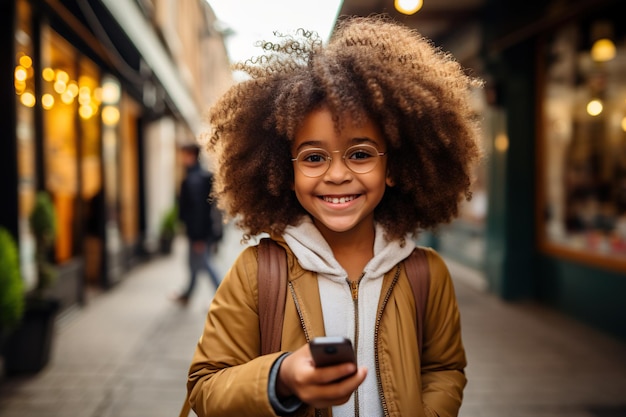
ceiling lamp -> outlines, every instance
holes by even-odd
[[[420,10],[423,5],[423,0],[394,0],[394,4],[397,11],[407,15],[411,15],[415,13]]]

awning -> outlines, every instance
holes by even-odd
[[[146,62],[160,81],[177,110],[187,123],[194,134],[198,134],[201,128],[199,111],[186,86],[180,79],[178,71],[158,37],[153,27],[147,20],[133,0],[101,0],[126,33]]]

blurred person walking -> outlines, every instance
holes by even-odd
[[[184,306],[188,304],[195,288],[198,274],[203,270],[207,272],[216,290],[220,283],[220,279],[212,264],[212,256],[216,253],[218,243],[222,240],[223,231],[222,218],[219,210],[209,198],[212,189],[213,177],[211,173],[202,168],[199,162],[200,148],[195,144],[189,144],[181,147],[182,159],[183,163],[186,168],[186,174],[181,186],[179,200],[179,218],[184,225],[188,243],[188,264],[189,274],[187,287],[183,292],[174,296],[174,300]]]

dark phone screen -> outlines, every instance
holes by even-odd
[[[310,347],[314,362],[316,367],[328,366],[348,362],[355,362],[355,354],[350,340],[343,337],[319,337],[313,339],[310,343]]]

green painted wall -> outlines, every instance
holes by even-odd
[[[489,219],[487,224],[485,269],[490,289],[505,299],[512,300],[533,297],[534,257],[534,200],[535,196],[534,133],[534,105],[535,101],[534,70],[534,49],[532,44],[520,44],[508,50],[490,63],[492,73],[497,81],[497,105],[503,109],[503,120],[498,123],[495,130],[504,130],[508,139],[508,149],[497,149],[495,144],[490,151],[489,182]]]
[[[546,256],[542,256],[539,261],[538,287],[540,300],[592,326],[613,334],[620,338],[626,339],[626,301],[624,296],[626,292],[626,275],[614,272],[600,270],[592,267]]]
[[[497,108],[502,109],[510,146],[505,152],[499,152],[492,148],[489,169],[489,215],[486,233],[486,249],[485,270],[490,290],[506,300],[530,299],[539,301],[591,326],[626,340],[626,275],[556,258],[540,253],[536,243],[536,221],[535,216],[537,159],[535,146],[536,136],[536,94],[538,90],[535,65],[537,45],[534,38],[529,38],[495,55],[486,53],[485,59],[497,93]]]

